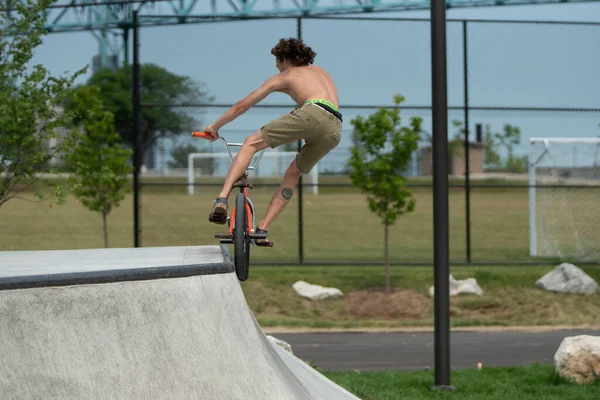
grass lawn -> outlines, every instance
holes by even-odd
[[[531,367],[487,368],[471,370],[452,371],[450,384],[455,387],[455,392],[429,391],[435,383],[434,373],[430,371],[410,372],[322,372],[326,376],[363,400],[385,400],[408,399],[414,400],[429,399],[494,400],[516,400],[529,399],[552,400],[590,400],[600,398],[600,380],[593,384],[581,386],[569,383],[555,376],[553,366],[536,365]]]
[[[365,196],[352,187],[321,187],[318,195],[314,195],[306,188],[303,198],[303,255],[305,263],[346,262],[383,263],[383,227],[377,218],[368,208]],[[87,210],[74,197],[68,197],[66,205],[49,208],[47,204],[15,199],[8,202],[0,210],[0,250],[91,248],[103,246],[100,216]],[[213,232],[225,230],[223,226],[209,223],[207,218],[218,187],[196,187],[196,195],[188,196],[186,186],[164,186],[144,185],[141,190],[141,246],[170,246],[216,244]],[[529,260],[528,237],[528,196],[526,188],[490,188],[474,187],[471,194],[471,244],[473,262]],[[412,187],[417,202],[415,211],[401,216],[390,232],[390,257],[392,262],[413,262],[428,263],[433,261],[433,200],[431,187]],[[298,262],[298,193],[271,228],[269,234],[276,245],[272,248],[252,249],[252,263]],[[462,262],[466,258],[465,231],[465,197],[463,188],[452,188],[450,192],[450,259]],[[122,204],[109,215],[109,239],[111,247],[133,247],[133,198],[129,194]],[[275,188],[257,186],[250,194],[261,219]],[[34,197],[29,193],[25,196],[30,200]]]

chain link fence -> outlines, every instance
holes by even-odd
[[[600,202],[592,201],[600,196],[600,157],[574,158],[574,163],[551,164],[547,159],[543,167],[574,171],[587,168],[586,182],[559,180],[547,185],[530,176],[530,142],[532,138],[592,138],[600,136],[600,79],[594,71],[600,60],[596,47],[600,39],[600,24],[461,20],[447,20],[449,139],[459,144],[450,159],[450,259],[451,263],[498,264],[599,261],[595,243],[600,243]],[[188,130],[200,130],[277,71],[270,51],[280,37],[300,37],[317,52],[316,63],[329,71],[338,85],[344,122],[341,145],[317,165],[318,173],[302,177],[302,196],[296,195],[268,232],[275,245],[272,249],[254,248],[252,256],[254,264],[378,264],[383,262],[383,225],[367,207],[366,198],[348,179],[347,161],[352,143],[352,118],[376,112],[378,106],[391,105],[395,92],[405,96],[401,114],[404,125],[414,116],[423,118],[423,139],[405,173],[417,202],[415,211],[400,217],[390,232],[390,261],[395,264],[429,264],[433,262],[433,191],[430,160],[431,102],[430,30],[429,20],[383,18],[305,17],[194,23],[174,27],[139,27],[140,52],[139,65],[160,64],[166,60],[177,60],[175,74],[186,75],[201,83],[208,96],[195,100],[179,99],[169,102],[153,97],[152,91],[144,86],[140,96],[142,124],[146,115],[168,109],[193,117],[196,121]],[[168,246],[218,243],[213,234],[224,228],[208,223],[208,214],[230,164],[221,142],[210,143],[182,134],[165,134],[145,153],[141,182],[141,246]],[[295,107],[285,95],[274,94],[222,129],[220,134],[231,142],[239,142],[262,125]],[[298,145],[278,147],[279,156],[264,157],[256,174],[251,175],[255,187],[249,193],[261,217]],[[531,240],[543,240],[553,231],[553,249],[535,253]],[[465,133],[469,141],[469,172],[467,176],[463,149]],[[573,245],[568,238],[585,232],[579,244]],[[206,155],[195,158],[192,169],[189,163],[189,152]],[[532,228],[531,214],[537,215],[537,231]],[[532,182],[539,195],[532,198]],[[578,245],[578,252],[562,251]],[[579,208],[576,218],[568,217]]]

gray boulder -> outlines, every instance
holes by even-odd
[[[597,282],[579,268],[572,264],[566,263],[562,263],[553,270],[546,274],[536,282],[536,286],[541,289],[554,292],[585,294],[594,294],[600,292],[600,288]]]

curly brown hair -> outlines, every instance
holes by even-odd
[[[288,60],[295,66],[305,66],[313,63],[316,53],[300,39],[292,38],[284,39],[282,38],[274,48],[272,48],[271,52],[279,61]]]

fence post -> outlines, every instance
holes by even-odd
[[[446,1],[432,1],[430,8],[431,17],[430,21],[431,29],[431,60],[433,139],[432,146],[433,176],[434,249],[434,326],[435,352],[434,356],[435,366],[435,385],[430,389],[445,391],[454,389],[450,384],[450,345],[449,252],[448,147],[448,130],[447,77],[446,18]]]
[[[298,185],[299,190],[298,197],[298,208],[298,247],[299,263],[303,265],[303,178],[301,173],[299,178]],[[302,18],[298,17],[297,20],[297,39],[302,39]],[[300,152],[302,148],[302,141],[298,139],[297,146],[298,152]]]
[[[465,182],[466,228],[466,253],[467,263],[471,264],[471,246],[470,223],[470,163],[469,154],[470,150],[469,141],[469,107],[468,84],[468,68],[467,45],[467,21],[463,19],[463,59],[464,81],[464,112],[465,130],[464,134],[465,168]]]
[[[133,19],[133,59],[132,82],[132,99],[133,133],[133,161],[134,165],[133,178],[134,216],[134,247],[140,247],[139,222],[139,177],[140,165],[139,142],[139,111],[140,106],[139,91],[139,59],[138,14],[138,10],[132,11]]]

